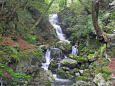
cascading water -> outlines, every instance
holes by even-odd
[[[52,14],[50,15],[49,16],[49,20],[51,24],[54,28],[56,31],[58,37],[60,41],[65,41],[69,43],[70,43],[70,41],[66,39],[65,34],[64,35],[61,28],[58,24],[59,22],[58,21],[58,15],[56,14]],[[45,58],[46,62],[44,63],[42,63],[42,68],[44,68],[44,70],[48,70],[48,68],[50,63],[51,57],[50,59],[50,54],[51,52],[48,48],[45,55]],[[56,74],[53,74],[53,76],[57,83],[58,82],[68,82],[71,80],[68,79],[64,79],[58,78]],[[76,46],[73,46],[72,49],[72,54],[76,55],[77,57],[78,51],[78,50]],[[60,66],[60,62],[58,65],[58,69]],[[64,57],[67,58],[67,56]],[[77,52],[77,53],[76,54],[76,52]],[[65,85],[64,84],[64,86],[65,86]]]
[[[1,77],[0,82],[0,86],[3,86],[3,81]]]
[[[78,50],[77,45],[73,45],[75,46],[72,46],[72,54],[76,55],[77,57],[78,55]]]
[[[45,58],[46,62],[44,63],[42,63],[42,67],[44,70],[48,70],[48,69],[50,62],[50,52],[51,52],[48,48],[45,55]]]
[[[60,41],[65,41],[70,42],[66,39],[65,34],[63,34],[61,27],[57,24],[59,23],[58,20],[58,15],[56,14],[50,14],[49,16],[49,20],[51,24],[54,28],[56,31],[58,37]]]

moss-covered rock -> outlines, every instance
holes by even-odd
[[[73,69],[72,68],[69,72],[71,73],[69,74],[76,75],[74,74],[79,72],[80,71],[76,68]]]
[[[75,80],[77,80],[86,81],[87,79],[83,76],[76,76]]]
[[[63,59],[60,63],[61,63],[61,66],[63,66],[71,68],[75,68],[77,66],[78,62],[75,60],[68,58]]]
[[[68,76],[65,71],[61,70],[63,69],[58,69],[56,73],[58,77],[65,79],[69,77]]]
[[[52,71],[54,73],[55,73],[57,68],[58,68],[58,63],[57,65],[58,62],[54,60],[52,61],[51,61],[48,69]]]
[[[84,62],[88,61],[87,57],[76,56],[72,54],[69,54],[69,58],[74,59],[81,63]]]
[[[47,45],[40,45],[39,47],[44,50],[47,50],[49,47],[48,43]]]
[[[56,43],[56,47],[60,49],[65,53],[68,53],[70,50],[71,52],[72,46],[68,41],[60,41]]]
[[[95,61],[96,59],[96,54],[89,54],[88,56],[88,60],[91,61]]]

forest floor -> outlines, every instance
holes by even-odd
[[[28,44],[28,42],[24,40],[19,37],[16,41],[14,41],[10,38],[8,37],[4,37],[1,39],[3,39],[1,43],[0,41],[0,45],[7,45],[11,47],[15,47],[18,46],[21,52],[26,53],[24,54],[28,54],[29,50],[34,50],[36,48],[32,45]]]
[[[109,65],[105,67],[108,68],[114,75],[115,77],[115,58],[110,58],[111,61]]]

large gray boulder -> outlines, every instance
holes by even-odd
[[[60,60],[64,58],[64,54],[63,54],[61,49],[57,48],[51,48],[51,50],[50,48],[51,52],[50,56],[51,54],[51,59],[58,60]]]
[[[61,66],[63,66],[71,68],[75,68],[77,66],[78,62],[75,60],[68,58],[63,59],[60,63],[61,63]]]

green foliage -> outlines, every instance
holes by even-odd
[[[16,73],[12,71],[14,70],[11,69],[6,70],[8,71],[8,72],[12,78],[13,79],[15,80],[13,81],[21,81],[31,79],[31,76],[23,73]]]
[[[37,76],[39,78],[43,77],[43,74],[42,73],[38,73]]]
[[[35,35],[28,35],[24,36],[24,39],[28,41],[28,42],[35,43],[37,38]]]
[[[105,68],[102,69],[103,73],[105,73],[109,75],[113,74],[112,73],[109,69]]]
[[[24,73],[17,73],[13,71],[14,70],[10,68],[10,69],[4,64],[0,63],[0,76],[4,77],[4,79],[5,77],[7,81],[8,80],[8,85],[15,86],[17,86],[19,81],[23,83],[24,83],[32,78],[31,76]],[[5,75],[6,72],[8,75]],[[7,78],[9,77],[10,79]],[[11,81],[11,82],[10,83],[10,81]]]
[[[16,59],[18,62],[19,60],[19,54],[16,49],[12,48],[8,46],[3,46],[5,47],[2,47],[0,51],[0,55],[2,59],[2,61],[3,63],[8,61],[9,62],[11,58]]]
[[[44,0],[29,0],[26,6],[29,7],[27,6],[32,7],[30,6],[34,7],[40,11],[41,13],[44,12],[45,8],[46,10],[47,4],[48,1]],[[45,1],[46,1],[46,2],[45,3]]]
[[[74,79],[79,80],[86,81],[87,79],[83,76],[78,76]]]
[[[35,59],[36,57],[37,59],[40,63],[43,57],[42,49],[40,48],[36,49],[38,50],[33,50],[29,52],[30,55],[34,55]]]
[[[0,34],[3,30],[3,27],[0,26]]]

